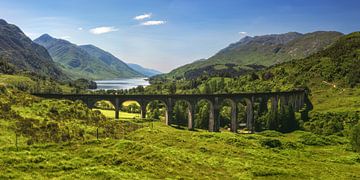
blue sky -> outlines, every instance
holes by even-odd
[[[18,25],[25,33],[33,39],[44,33],[48,33],[54,37],[66,39],[76,44],[93,44],[113,54],[126,62],[137,63],[146,67],[154,68],[165,72],[198,59],[210,57],[229,44],[237,41],[246,35],[253,36],[258,35],[283,33],[291,31],[295,31],[303,33],[321,30],[330,30],[348,33],[360,30],[360,0],[314,0],[310,1],[300,0],[100,0],[63,0],[59,1],[45,0],[0,0],[0,18],[6,19],[10,23]]]

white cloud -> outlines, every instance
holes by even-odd
[[[76,28],[80,31],[82,31],[84,29],[81,27]]]
[[[242,36],[244,36],[248,34],[248,33],[243,31],[238,33]]]
[[[61,39],[65,39],[66,40],[72,38],[69,36],[63,36],[59,38]]]
[[[152,13],[148,13],[140,15],[134,17],[135,20],[141,20],[149,18],[152,16]]]
[[[97,27],[89,30],[90,33],[98,35],[98,34],[102,34],[112,32],[118,31],[119,30],[114,27],[102,26],[104,27]]]
[[[146,26],[161,25],[166,23],[166,21],[147,21],[142,23],[141,24],[141,25]]]

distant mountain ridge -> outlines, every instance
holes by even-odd
[[[58,68],[45,48],[35,43],[22,32],[20,28],[12,24],[8,24],[5,20],[0,19],[0,59],[2,63],[6,63],[13,67],[16,72],[37,74],[38,75],[46,77],[50,77],[56,80],[66,80],[69,78],[60,70],[62,69]]]
[[[296,32],[291,32],[283,34],[275,34],[251,37],[247,36],[236,42],[221,50],[213,56],[205,60],[197,61],[177,68],[163,76],[168,77],[181,77],[188,71],[221,64],[226,64],[247,65],[254,64],[268,66],[283,62],[289,61],[293,59],[299,59],[304,58],[327,47],[344,35],[342,33],[333,31],[319,31],[315,32],[303,34]]]
[[[142,74],[132,69],[125,63],[111,54],[99,48],[92,45],[87,45],[79,46],[65,40],[59,39],[54,38],[47,34],[45,34],[34,40],[37,43],[43,46],[48,50],[54,61],[58,63],[62,69],[74,79],[80,78],[93,79],[93,80],[100,79],[119,78],[123,78],[142,77]]]
[[[148,77],[154,76],[160,74],[162,74],[162,72],[152,69],[142,67],[141,65],[130,63],[127,64],[127,65],[136,71],[139,72],[144,75]]]

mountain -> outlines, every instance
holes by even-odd
[[[88,45],[80,46],[74,44],[68,41],[54,38],[47,34],[45,34],[34,40],[37,43],[45,47],[48,51],[52,57],[54,61],[58,63],[62,69],[74,79],[82,78],[93,79],[93,80],[98,79],[124,78],[139,77],[144,76],[129,67],[123,62],[119,59],[107,52],[103,50],[92,45]]]
[[[127,65],[136,71],[148,77],[154,76],[155,75],[162,74],[162,72],[158,71],[153,69],[145,68],[137,64],[129,63]]]
[[[360,32],[355,32],[344,36],[327,48],[311,55],[306,58],[283,63],[270,68],[264,73],[271,74],[271,80],[275,82],[286,82],[291,83],[296,86],[318,87],[323,85],[327,86],[331,85],[333,88],[346,87],[356,87],[360,86]]]
[[[108,52],[105,51],[93,45],[81,45],[80,48],[84,50],[92,56],[95,57],[103,62],[108,66],[111,67],[117,71],[124,73],[120,76],[125,77],[139,77],[144,75],[142,73],[137,71],[132,68],[127,64],[114,56]]]
[[[194,62],[175,69],[165,76],[170,77],[176,77],[183,76],[186,71],[194,70],[208,66],[222,64],[228,64],[245,65],[254,64],[268,66],[283,62],[289,61],[293,59],[299,59],[304,58],[327,47],[344,35],[338,32],[328,31],[318,31],[305,34],[295,32],[291,32],[283,34],[277,34],[260,36],[250,37],[248,36],[235,43],[231,44],[227,47],[221,50],[216,54],[208,59]]]
[[[11,67],[14,72],[36,74],[42,76],[50,77],[56,80],[65,80],[69,78],[58,68],[45,48],[35,43],[22,32],[20,28],[12,24],[8,24],[5,20],[0,19],[0,61],[3,66]]]
[[[299,88],[305,88],[310,89],[311,94],[315,93],[319,96],[325,99],[333,99],[332,95],[324,94],[326,90],[331,89],[339,93],[338,99],[331,103],[340,106],[340,104],[335,104],[342,98],[349,98],[347,96],[359,98],[360,77],[360,32],[355,32],[342,37],[327,48],[302,59],[297,59],[290,61],[281,63],[267,68],[238,78],[234,78],[235,82],[227,83],[224,89],[228,89],[231,93],[251,91],[251,92],[260,91],[284,91]],[[359,108],[358,103],[355,99],[345,99],[352,103],[357,104],[356,107]],[[355,89],[356,92],[344,92],[351,89]],[[322,103],[317,100],[313,103]]]

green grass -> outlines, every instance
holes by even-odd
[[[317,89],[316,89],[312,91],[311,102],[313,103],[314,107],[314,112],[343,112],[356,111],[360,111],[360,88],[353,88],[335,89],[331,87],[327,87],[329,88]]]
[[[42,144],[30,146],[21,144],[18,152],[14,146],[14,138],[9,134],[0,136],[0,141],[3,145],[0,149],[0,178],[19,178],[32,179],[36,178],[45,179],[51,178],[72,179],[76,178],[81,179],[160,179],[164,178],[177,179],[181,178],[188,179],[288,179],[309,179],[315,177],[321,179],[355,179],[360,178],[359,172],[360,168],[360,155],[346,150],[346,145],[308,146],[301,143],[301,136],[307,133],[300,131],[277,137],[270,137],[279,140],[283,145],[278,148],[268,148],[261,145],[262,141],[270,138],[262,135],[256,135],[235,134],[226,132],[212,133],[201,131],[196,132],[176,129],[157,122],[152,128],[143,128],[129,134],[123,139],[117,140],[111,139],[89,140],[82,142],[77,142],[58,144]],[[5,120],[1,120],[1,133],[7,132]]]
[[[140,118],[140,114],[133,113],[123,112],[121,110],[120,115],[120,119],[127,119]],[[104,115],[108,118],[114,118],[115,116],[115,111],[113,110],[105,110],[99,109],[95,109],[93,110],[98,110]]]
[[[268,131],[257,134],[235,134],[225,131],[218,133],[212,133],[202,130],[189,131],[184,128],[166,126],[161,122],[150,122],[131,118],[134,114],[128,114],[122,113],[121,118],[129,122],[134,121],[143,128],[135,130],[130,127],[126,130],[116,127],[116,137],[105,136],[106,128],[101,128],[98,141],[95,136],[96,128],[93,124],[85,123],[87,119],[73,114],[67,114],[68,110],[76,109],[75,113],[87,112],[90,117],[90,112],[83,105],[67,101],[47,100],[29,100],[29,104],[16,104],[12,106],[13,110],[23,117],[41,120],[46,118],[58,122],[61,128],[69,127],[72,131],[78,127],[85,130],[85,139],[75,138],[71,141],[55,143],[47,142],[39,142],[32,145],[27,145],[28,137],[22,136],[18,137],[18,149],[15,145],[15,133],[12,128],[17,121],[6,119],[0,119],[0,179],[7,179],[11,178],[20,179],[102,179],[199,179],[309,179],[313,178],[326,179],[360,179],[360,154],[351,151],[348,142],[344,137],[328,136],[320,136],[307,132],[298,131],[288,134],[284,134]],[[113,117],[113,111],[102,111],[103,114]],[[58,116],[51,112],[52,107],[56,107]],[[119,125],[126,126],[126,122]]]
[[[0,82],[3,84],[7,85],[11,85],[21,83],[29,83],[31,85],[35,85],[35,82],[28,77],[23,76],[13,75],[0,74]]]
[[[32,91],[47,91],[56,89],[64,93],[70,93],[75,90],[74,89],[66,84],[61,84],[57,82],[50,82],[46,80],[39,80],[38,78],[38,82],[37,82],[29,77],[20,75],[14,75],[0,74],[0,85],[3,85],[7,87],[11,87],[17,89],[18,89],[29,92]]]

